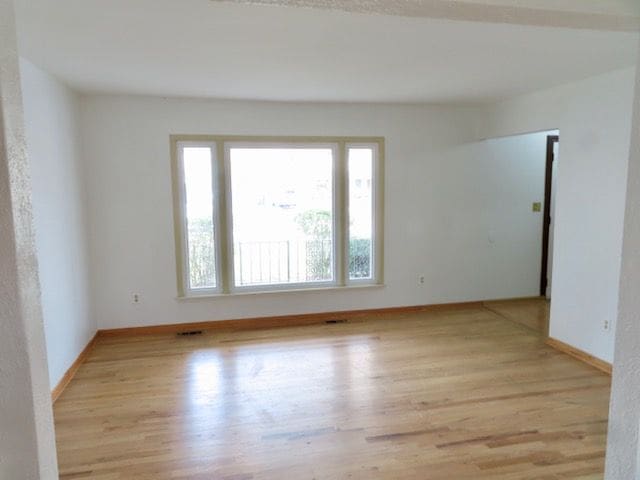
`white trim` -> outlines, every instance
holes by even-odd
[[[376,284],[368,283],[366,284],[358,284],[342,286],[337,285],[333,286],[325,286],[298,288],[291,289],[287,288],[266,290],[247,290],[237,291],[230,293],[215,293],[187,296],[179,296],[175,297],[176,300],[181,301],[199,300],[223,298],[238,296],[259,295],[269,295],[281,293],[304,293],[325,292],[349,290],[354,291],[372,289],[386,288],[386,284]]]

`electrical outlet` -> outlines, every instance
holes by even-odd
[[[603,323],[603,330],[609,332],[611,328],[611,322],[607,319],[605,319]]]
[[[419,275],[418,278],[418,283],[421,284],[421,285],[425,283],[425,276],[423,275]]]
[[[135,304],[139,304],[140,302],[140,295],[136,293],[135,292],[132,296],[132,303]]]

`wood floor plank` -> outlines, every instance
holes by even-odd
[[[369,479],[464,480],[589,479],[602,478],[606,437],[610,377],[545,345],[541,335],[530,327],[543,324],[540,314],[549,310],[545,300],[530,300],[452,311],[421,312],[386,315],[352,323],[236,332],[206,332],[198,336],[181,337],[170,335],[100,338],[91,354],[54,406],[61,478],[66,480],[175,479],[276,480],[285,479]]]

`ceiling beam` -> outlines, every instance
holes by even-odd
[[[453,0],[210,0],[216,2],[227,2],[262,5],[316,8],[352,12],[424,18],[431,18],[492,23],[502,23],[522,25],[627,32],[640,31],[640,17],[631,15],[627,16],[598,13],[499,5],[493,5]]]

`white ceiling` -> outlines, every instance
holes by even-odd
[[[635,64],[639,35],[631,33],[470,22],[401,16],[358,13],[332,10],[189,0],[16,0],[20,54],[82,91],[271,100],[430,103],[491,101],[564,83]],[[469,0],[503,4],[508,0]],[[624,5],[629,0],[613,0],[612,4]]]

